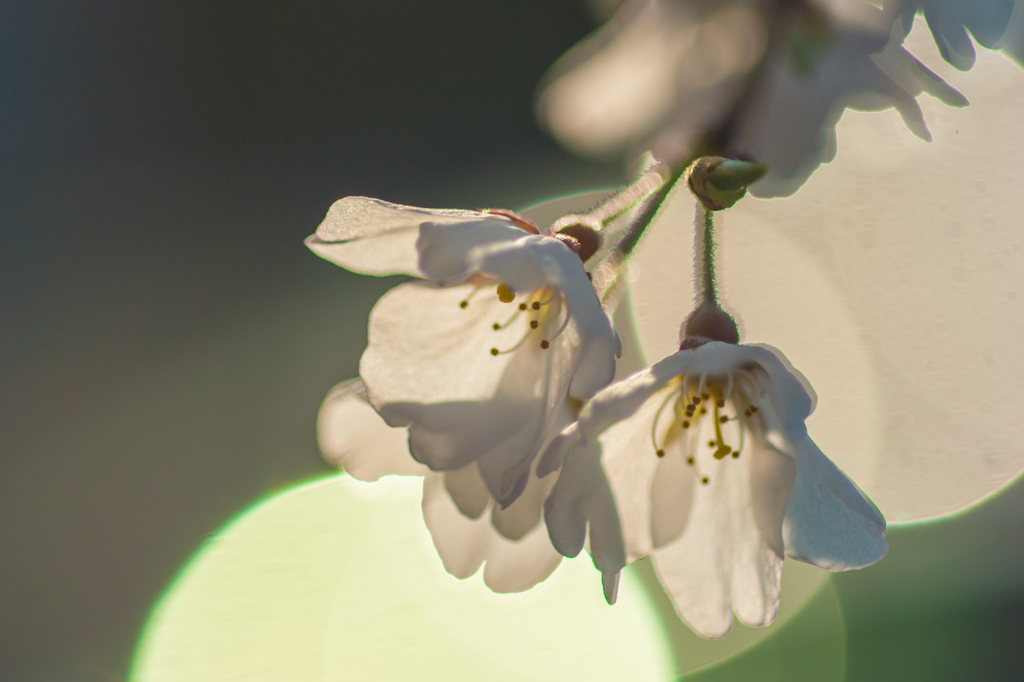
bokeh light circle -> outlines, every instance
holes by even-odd
[[[237,680],[277,682],[284,680],[643,680],[668,680],[673,666],[669,647],[652,605],[636,577],[624,574],[617,606],[607,606],[595,586],[594,569],[587,557],[565,562],[547,582],[524,594],[498,595],[487,590],[478,575],[462,582],[444,573],[419,513],[421,480],[417,477],[387,477],[375,483],[362,483],[343,475],[297,488],[263,501],[228,525],[197,554],[156,607],[145,630],[131,676],[140,682]]]
[[[1024,331],[1024,232],[1021,228],[1024,135],[1018,116],[1024,102],[1024,72],[1003,55],[980,49],[974,70],[961,74],[942,61],[921,19],[908,40],[908,49],[972,100],[969,109],[952,109],[925,96],[920,101],[935,140],[929,145],[911,136],[894,111],[866,114],[847,111],[838,127],[838,160],[823,167],[795,196],[781,200],[746,199],[722,214],[720,262],[724,299],[741,321],[745,342],[763,342],[779,347],[817,390],[820,404],[808,423],[813,436],[892,521],[916,519],[960,509],[1006,484],[1024,468],[1021,420],[1024,355],[1018,350]],[[692,233],[693,201],[679,190],[637,253],[636,299],[641,340],[656,360],[673,342],[666,325],[678,323],[689,309],[691,260],[687,246]],[[669,288],[661,284],[668,272],[676,273]]]

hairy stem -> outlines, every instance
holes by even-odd
[[[705,303],[718,305],[716,286],[714,228],[714,213],[706,209],[701,203],[697,202],[696,208],[694,238],[695,307]]]

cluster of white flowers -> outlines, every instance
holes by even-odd
[[[336,202],[307,244],[318,255],[356,273],[412,277],[383,295],[370,314],[368,346],[360,362],[360,377],[337,385],[322,406],[318,429],[323,454],[356,478],[371,481],[388,474],[423,475],[423,517],[447,571],[463,579],[483,568],[486,585],[498,592],[524,591],[548,577],[562,558],[588,550],[599,572],[606,601],[614,603],[621,568],[648,555],[681,617],[700,635],[717,638],[730,630],[734,614],[748,625],[767,625],[776,616],[784,557],[836,571],[865,567],[886,554],[886,522],[877,509],[811,440],[804,423],[814,407],[810,385],[777,348],[740,342],[735,322],[718,305],[715,288],[714,212],[735,204],[748,189],[762,195],[790,194],[822,163],[836,155],[835,125],[844,108],[895,108],[915,135],[929,136],[916,97],[925,91],[953,106],[967,101],[901,47],[917,2],[893,9],[853,2],[642,0],[622,4],[613,22],[557,65],[540,98],[541,115],[555,134],[574,149],[602,154],[637,145],[661,160],[635,184],[586,215],[569,215],[542,229],[527,217],[503,210],[430,210],[352,196]],[[684,178],[701,203],[695,227],[698,269],[695,309],[682,326],[679,351],[619,381],[613,381],[622,345],[611,321],[622,267],[676,181]],[[985,16],[967,16],[957,3],[921,2],[947,60],[968,67],[965,26],[984,44],[996,43],[1009,16],[996,1]],[[609,221],[632,210],[629,228],[613,236]]]

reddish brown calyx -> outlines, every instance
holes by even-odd
[[[533,234],[540,234],[540,230],[532,220],[510,210],[504,209],[481,209],[483,213],[502,217],[507,219],[514,223],[519,227]]]
[[[564,243],[580,256],[581,261],[586,262],[597,252],[601,245],[601,238],[599,233],[591,227],[580,224],[572,224],[560,229],[554,237]]]
[[[739,344],[738,329],[734,319],[717,305],[710,302],[705,302],[699,306],[687,317],[682,326],[680,336],[680,350],[692,349],[712,341],[717,341],[733,344]]]

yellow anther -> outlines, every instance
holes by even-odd
[[[663,449],[658,449],[656,452],[656,456],[660,458],[665,456],[665,452]]]
[[[515,299],[516,295],[514,291],[507,284],[503,283],[497,287],[497,294],[500,301],[504,303],[510,303]]]
[[[701,483],[705,485],[707,485],[709,482],[709,478],[706,476],[705,476],[701,479]]]
[[[519,304],[519,310],[521,311],[525,311],[527,308],[528,307],[526,303],[525,302]]]

